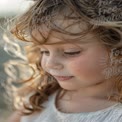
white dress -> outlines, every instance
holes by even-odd
[[[33,116],[24,116],[21,118],[21,122],[122,122],[122,105],[121,103],[117,103],[110,107],[100,110],[93,112],[89,112],[73,113],[65,113],[58,111],[58,110],[55,105],[56,92],[55,94],[54,92],[54,94],[50,96],[48,101],[44,103],[45,108],[46,107],[43,112],[37,114]]]

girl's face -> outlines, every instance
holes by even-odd
[[[95,38],[93,34],[89,34],[78,42],[74,43],[68,43],[60,44],[63,40],[60,39],[56,37],[59,34],[54,33],[54,36],[50,37],[48,41],[50,43],[54,43],[56,42],[58,44],[47,45],[45,44],[41,46],[42,59],[41,60],[41,65],[43,69],[54,77],[57,81],[61,87],[67,90],[77,90],[81,88],[94,86],[95,85],[105,81],[105,77],[102,72],[103,71],[103,67],[101,64],[101,58],[104,57],[108,57],[108,55],[107,51],[103,45]]]

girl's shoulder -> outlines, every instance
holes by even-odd
[[[103,114],[103,118],[104,116],[106,121],[106,119],[112,122],[122,122],[122,103],[116,103],[116,104],[100,112],[103,112],[101,113],[100,114],[104,113]],[[105,118],[105,116],[106,116],[106,117]]]
[[[38,112],[34,112],[33,114],[25,116],[21,116],[20,121],[18,122],[32,122],[38,117],[40,113]]]
[[[57,92],[54,93],[50,96],[49,97],[47,101],[42,104],[42,105],[44,108],[45,109],[39,112],[38,110],[38,112],[34,112],[33,114],[25,116],[22,116],[20,122],[32,122],[37,119],[41,114],[42,116],[42,112],[43,114],[45,110],[46,112],[46,108],[50,108],[47,106],[51,106],[50,105],[55,98],[55,96]]]
[[[113,111],[116,115],[120,115],[122,120],[122,103],[118,103],[114,108],[113,106]]]

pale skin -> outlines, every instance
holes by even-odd
[[[116,103],[113,101],[109,101],[107,100],[107,96],[111,94],[111,88],[112,84],[110,81],[106,81],[104,75],[102,74],[103,68],[100,64],[100,61],[101,57],[105,57],[106,55],[106,62],[108,59],[108,53],[105,47],[98,41],[96,39],[93,35],[90,34],[86,36],[88,37],[84,37],[84,40],[88,41],[88,43],[82,43],[70,44],[72,43],[64,44],[59,44],[57,43],[62,41],[60,40],[55,38],[51,38],[48,42],[49,43],[56,43],[58,44],[48,45],[43,45],[41,48],[42,57],[41,64],[44,70],[46,71],[53,76],[55,75],[62,76],[73,76],[73,78],[69,80],[63,82],[59,80],[60,81],[56,80],[62,88],[68,91],[65,94],[60,100],[57,100],[57,107],[62,108],[62,111],[75,112],[87,112],[99,110],[110,106]],[[69,54],[69,53],[73,53],[76,52],[80,52],[73,55]],[[67,100],[67,99],[71,96],[73,98],[68,101]],[[88,40],[91,39],[90,41]]]

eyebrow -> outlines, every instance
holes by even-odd
[[[78,43],[76,42],[75,41],[74,44],[77,44],[75,45],[72,45],[73,43],[65,42],[60,41],[60,42],[55,43],[47,44],[40,45],[40,48],[48,48],[46,46],[54,45],[58,44],[62,44],[57,46],[64,46],[65,44],[65,46],[70,44],[73,46],[76,46],[77,48],[81,48],[80,45],[77,45],[79,43],[82,44],[80,40]],[[85,42],[84,44],[86,44]],[[61,48],[62,47],[60,47],[60,48]],[[72,48],[73,48],[74,47],[72,47]]]
[[[74,44],[79,44],[83,45],[91,43],[91,37],[90,39],[88,38],[83,38],[85,37],[81,38],[83,37],[79,37],[72,39],[63,37],[61,38],[57,38],[58,40],[58,42],[50,43],[49,44],[48,40],[50,41],[54,39],[48,39],[45,43],[41,43],[37,45],[39,46],[36,47],[42,48],[40,47],[44,47],[45,44],[45,46],[48,45],[46,46],[51,45],[60,45],[58,44],[63,45]],[[77,46],[78,46],[79,45],[77,45]]]
[[[51,43],[47,42],[41,45],[50,45],[63,44],[61,45],[68,44],[86,44],[91,42],[92,41],[88,41],[88,39],[84,41],[85,40],[75,39],[64,39],[67,41],[62,40],[57,42]]]

